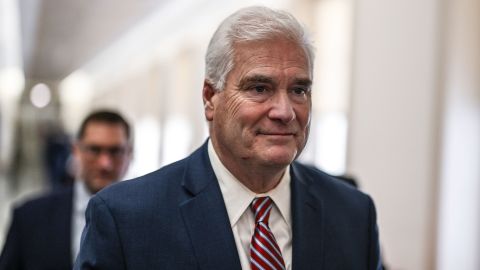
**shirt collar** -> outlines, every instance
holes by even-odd
[[[290,168],[288,166],[279,184],[273,189],[265,193],[258,194],[250,190],[237,179],[231,173],[223,164],[220,160],[210,140],[208,141],[208,152],[210,161],[215,174],[218,180],[232,227],[236,224],[245,211],[245,210],[249,208],[250,204],[255,197],[259,197],[268,196],[272,199],[286,223],[291,227],[290,186]]]
[[[86,210],[88,203],[90,199],[93,195],[89,192],[83,180],[81,179],[77,179],[74,183],[74,208],[75,212],[79,212],[84,213]]]

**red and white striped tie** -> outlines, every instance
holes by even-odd
[[[271,230],[268,225],[270,213],[273,203],[270,197],[258,197],[253,200],[251,206],[255,216],[255,230],[251,241],[250,250],[250,264],[252,270],[285,270],[285,264],[279,247]]]

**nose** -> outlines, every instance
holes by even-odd
[[[276,93],[272,101],[272,106],[270,110],[268,115],[270,119],[280,121],[284,123],[288,123],[294,120],[296,116],[292,102],[289,97],[287,91],[280,91]]]
[[[113,168],[113,161],[112,156],[105,152],[101,152],[97,159],[97,163],[102,169],[109,170]]]

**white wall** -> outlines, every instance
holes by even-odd
[[[353,52],[354,57],[349,140],[348,150],[347,171],[357,177],[364,190],[371,195],[376,202],[383,256],[390,269],[404,269],[415,270],[434,269],[435,220],[437,184],[436,175],[437,167],[436,146],[438,142],[438,108],[441,92],[438,88],[439,43],[439,19],[440,1],[430,0],[358,0],[356,4],[354,30],[355,36]]]
[[[480,0],[455,0],[448,3],[447,13],[445,45],[445,53],[446,59],[444,68],[446,97],[444,102],[443,125],[441,185],[440,200],[437,264],[440,270],[458,269],[471,270],[480,269],[480,101]]]

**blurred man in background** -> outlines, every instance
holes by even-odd
[[[132,145],[130,133],[130,126],[124,118],[119,113],[106,110],[100,110],[92,113],[86,117],[81,126],[77,135],[77,139],[73,146],[73,154],[76,162],[77,174],[73,187],[51,193],[39,198],[27,202],[14,210],[11,226],[0,259],[0,270],[24,270],[35,269],[39,270],[72,269],[74,260],[79,249],[81,235],[85,222],[84,214],[90,197],[103,188],[122,179],[128,168],[132,154]]]

